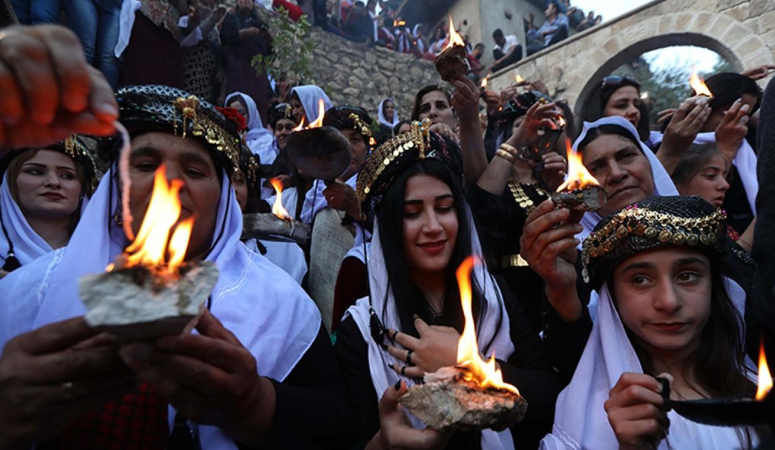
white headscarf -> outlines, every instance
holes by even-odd
[[[493,354],[505,361],[515,351],[510,336],[509,318],[504,306],[499,288],[483,263],[474,269],[473,275],[487,302],[486,314],[479,321],[476,328],[481,352],[488,358]],[[378,397],[389,387],[395,385],[401,378],[411,387],[415,382],[411,379],[399,375],[387,365],[404,365],[405,361],[400,361],[382,349],[372,338],[370,327],[370,312],[369,297],[359,299],[344,315],[352,315],[368,347],[368,355],[371,378]],[[389,287],[387,270],[378,229],[378,222],[375,218],[373,237],[368,254],[369,287],[374,310],[380,317],[385,328],[399,330],[401,329],[393,294],[388,291]],[[509,429],[499,433],[489,430],[482,431],[482,449],[487,450],[505,450],[514,448]],[[469,224],[473,254],[482,258],[481,247],[476,229],[469,211]],[[420,429],[425,427],[418,419],[410,415],[410,419],[414,427]],[[488,349],[483,347],[492,341]],[[500,319],[500,327],[495,329]]]
[[[307,124],[314,121],[318,118],[319,107],[318,103],[321,98],[324,102],[324,108],[326,111],[334,106],[327,94],[319,87],[315,85],[304,85],[292,88],[291,93],[297,95],[305,111],[306,121]]]
[[[380,103],[378,109],[378,121],[379,123],[389,127],[390,127],[391,131],[399,122],[398,111],[396,103],[392,98],[384,98]],[[394,114],[392,120],[387,119],[384,114],[384,104],[389,101],[394,104]]]
[[[621,127],[631,134],[634,140],[639,143],[642,152],[649,162],[651,169],[655,188],[653,196],[677,196],[679,194],[670,176],[654,153],[644,144],[640,141],[638,133],[634,126],[627,120],[619,116],[605,117],[593,122],[584,122],[582,131],[574,143],[573,148],[575,152],[591,130],[598,128],[605,125],[613,125]],[[581,223],[583,230],[575,236],[582,241],[592,232],[599,221],[603,219],[597,212],[587,212],[582,219]],[[579,244],[579,249],[581,249],[581,244]]]
[[[54,250],[43,238],[39,236],[29,224],[23,213],[9,191],[7,177],[7,171],[0,186],[0,211],[3,225],[8,236],[0,230],[0,268],[4,265],[10,250],[9,239],[13,246],[13,251],[19,263],[23,266]],[[88,199],[84,195],[81,199],[81,216],[88,203]]]
[[[255,102],[249,95],[237,91],[230,94],[226,97],[224,106],[229,106],[229,101],[233,96],[237,95],[241,97],[247,107],[248,113],[247,122],[247,132],[245,137],[245,141],[252,153],[259,155],[261,165],[271,165],[277,157],[278,151],[274,144],[275,140],[273,133],[264,127]]]
[[[609,393],[624,372],[643,373],[642,367],[613,303],[608,286],[601,287],[596,321],[578,366],[570,383],[561,393],[556,404],[553,431],[541,441],[540,450],[618,450],[619,446],[604,408],[604,403],[609,397]],[[689,421],[672,410],[668,415],[670,422],[670,434],[659,445],[658,450],[677,449],[729,450],[740,448],[740,442],[735,428],[708,426]],[[727,287],[733,297],[739,294],[736,289]],[[733,300],[736,308],[740,309],[741,305]]]
[[[262,256],[248,250],[240,240],[242,228],[242,216],[228,177],[224,173],[217,211],[216,229],[211,249],[205,259],[216,264],[220,272],[218,281],[211,295],[210,310],[239,340],[255,357],[258,374],[281,381],[285,379],[316,338],[321,324],[321,316],[314,304],[293,279]],[[105,268],[122,250],[127,242],[120,227],[114,226],[108,230],[113,217],[120,209],[116,185],[111,178],[112,168],[103,178],[68,246],[10,274],[0,282],[0,299],[14,298],[14,302],[0,301],[0,349],[14,336],[51,323],[83,315],[86,311],[79,298],[77,282],[82,275],[103,272]],[[235,442],[217,427],[191,424],[196,428],[203,448],[219,450],[238,450]],[[170,407],[170,427],[175,416],[174,410]]]
[[[759,187],[757,175],[757,157],[753,149],[744,138],[732,162],[736,167],[745,191],[748,202],[752,212],[756,216],[756,206],[755,202]],[[716,137],[715,132],[706,132],[698,134],[694,141],[697,144],[716,143]]]

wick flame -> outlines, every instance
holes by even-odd
[[[762,340],[760,344],[759,362],[758,379],[758,386],[755,398],[757,400],[763,400],[773,387],[773,381],[767,364],[763,340]]]
[[[561,129],[565,127],[566,123],[566,122],[563,116],[559,116],[557,122],[558,125]]]
[[[282,198],[283,186],[281,180],[278,178],[273,178],[269,180],[276,192],[276,197],[272,207],[272,213],[277,217],[283,220],[292,220],[289,214],[282,204]]]
[[[318,112],[317,119],[309,124],[307,129],[318,128],[322,127],[323,120],[325,115],[325,101],[321,98],[318,103]]]
[[[457,270],[456,275],[460,290],[461,303],[465,320],[464,329],[458,344],[457,363],[469,369],[471,373],[471,377],[480,386],[484,388],[491,387],[497,389],[507,390],[519,395],[518,390],[513,385],[503,382],[501,371],[496,368],[494,353],[487,362],[483,361],[480,356],[472,310],[472,299],[470,275],[474,265],[481,262],[474,256],[467,257]]]
[[[699,76],[695,67],[693,67],[693,72],[689,80],[690,84],[696,95],[703,95],[709,97],[713,97],[713,95],[705,83],[703,78]]]
[[[445,46],[443,50],[446,50],[454,46],[465,46],[465,43],[459,33],[455,29],[453,20],[450,14],[449,17],[449,43]]]
[[[583,189],[591,185],[599,186],[599,182],[589,173],[583,164],[581,156],[577,152],[573,150],[570,140],[566,139],[568,170],[568,176],[564,183],[558,187],[557,192]]]
[[[303,116],[302,119],[297,127],[292,130],[294,132],[300,131],[304,129],[305,127],[305,119]]]
[[[486,89],[488,82],[488,78],[486,77],[482,79],[481,86],[482,89]]]
[[[524,83],[525,81],[525,80],[520,74],[516,74],[515,78],[515,82],[518,84]]]
[[[167,251],[170,255],[166,270],[169,274],[175,273],[184,260],[194,222],[192,217],[178,224],[170,240],[170,232],[179,218],[181,213],[181,205],[178,194],[183,185],[181,180],[175,179],[169,184],[166,177],[166,169],[163,163],[156,171],[152,195],[141,226],[136,238],[126,250],[128,255],[126,267],[140,265],[157,267],[164,266]]]

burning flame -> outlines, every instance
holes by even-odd
[[[322,127],[323,120],[325,115],[325,101],[321,98],[318,103],[319,106],[318,111],[317,119],[309,124],[308,129],[317,128]]]
[[[518,390],[513,385],[503,382],[501,371],[496,368],[494,353],[486,363],[480,357],[472,310],[472,299],[470,275],[473,268],[479,261],[475,256],[467,257],[457,270],[456,275],[460,289],[461,303],[465,320],[464,330],[459,340],[457,358],[458,365],[463,366],[470,370],[471,380],[475,380],[479,386],[507,390],[519,395]]]
[[[449,30],[449,42],[443,50],[445,50],[454,46],[465,46],[465,43],[459,33],[455,29],[453,20],[450,14],[449,16],[449,23],[450,21]]]
[[[709,89],[706,85],[703,78],[698,75],[696,68],[693,67],[693,72],[690,78],[690,85],[695,92],[696,95],[703,95],[709,97],[713,97],[713,95]]]
[[[272,213],[277,217],[284,220],[292,220],[289,214],[282,204],[282,198],[283,186],[280,178],[273,178],[269,180],[276,192],[276,198],[272,207]]]
[[[566,124],[566,122],[563,116],[559,116],[557,120],[557,124],[560,129],[564,128]]]
[[[525,80],[520,74],[516,74],[515,78],[515,82],[518,84],[524,83],[525,81]]]
[[[292,130],[294,132],[300,131],[304,129],[305,127],[305,119],[303,116],[302,119],[297,127]]]
[[[486,77],[482,79],[481,83],[481,87],[482,89],[486,89],[488,82],[488,78]]]
[[[761,341],[760,346],[758,380],[758,387],[755,399],[758,400],[763,400],[773,387],[773,382],[766,359],[764,345],[763,341]]]
[[[173,226],[177,223],[181,213],[181,205],[178,194],[183,185],[181,180],[176,179],[168,183],[166,176],[166,169],[163,163],[156,171],[152,195],[142,224],[135,240],[125,251],[128,255],[126,267],[140,265],[156,267],[164,266],[167,252],[170,256],[166,269],[169,274],[175,273],[184,260],[194,222],[192,217],[178,224],[171,238],[170,233]]]
[[[401,26],[405,26],[406,24],[406,22],[402,20],[394,20],[393,25],[395,27]]]
[[[570,140],[566,139],[568,170],[568,176],[564,183],[558,187],[557,192],[574,190],[586,188],[591,185],[599,186],[599,182],[589,173],[583,164],[581,155],[573,150]]]

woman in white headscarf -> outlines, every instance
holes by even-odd
[[[427,428],[395,403],[396,399],[425,374],[456,363],[459,334],[464,325],[458,285],[453,272],[468,255],[483,256],[473,219],[463,194],[461,167],[458,150],[453,143],[434,133],[423,138],[419,126],[415,124],[412,132],[394,138],[376,150],[358,178],[358,190],[365,216],[374,223],[374,235],[368,255],[369,294],[350,307],[337,329],[335,347],[362,414],[357,430],[358,446],[383,442],[389,448],[419,448],[416,440],[427,436],[427,448],[459,448],[514,449],[516,443],[535,446],[549,423],[544,415],[551,410],[552,398],[561,380],[545,358],[537,333],[532,329],[520,304],[499,285],[483,264],[474,267],[474,318],[480,351],[485,357],[498,356],[505,381],[515,385],[531,405],[524,423],[500,433],[489,430],[445,436]],[[392,159],[386,167],[383,163],[387,154]]]
[[[0,186],[0,277],[56,249],[66,245],[86,206],[96,180],[96,167],[93,159],[81,140],[73,137],[42,149],[27,149],[11,151],[0,160],[0,172],[2,179]]]
[[[385,98],[380,103],[378,107],[378,121],[383,134],[388,136],[392,136],[394,132],[394,128],[400,121],[395,101],[391,98]]]
[[[722,450],[754,447],[759,438],[752,428],[733,428],[700,425],[666,409],[663,395],[675,400],[733,396],[752,397],[756,390],[754,382],[755,370],[746,360],[743,344],[743,309],[734,286],[726,282],[722,276],[725,227],[724,215],[699,197],[653,197],[620,211],[604,220],[584,243],[583,260],[585,277],[600,293],[598,317],[571,383],[558,398],[553,432],[542,441],[542,450],[647,448],[670,449],[698,448]],[[669,380],[669,388],[655,377]]]
[[[61,446],[88,447],[120,446],[132,437],[162,449],[181,437],[201,448],[232,450],[244,445],[273,448],[303,448],[349,435],[346,424],[353,420],[346,392],[317,309],[296,282],[262,256],[247,249],[241,242],[242,218],[230,181],[238,157],[236,127],[204,100],[192,107],[188,93],[165,86],[129,86],[118,91],[121,120],[132,134],[128,166],[131,182],[127,206],[135,220],[124,215],[119,194],[127,181],[119,179],[116,162],[104,176],[67,248],[48,254],[0,281],[0,299],[14,298],[13,302],[0,302],[0,374],[14,361],[14,379],[0,384],[0,423],[12,445],[24,448],[57,437]],[[186,257],[188,261],[205,260],[216,264],[220,275],[193,334],[163,337],[152,341],[118,345],[90,328],[81,316],[86,312],[78,294],[78,281],[83,275],[103,272],[129,243],[120,223],[136,231],[144,217],[157,170],[163,166],[168,177],[186,182],[180,194],[183,215],[195,218]],[[27,408],[8,408],[21,398]],[[195,109],[195,116],[184,118],[183,109]],[[141,429],[128,428],[137,421],[144,421]],[[103,404],[109,398],[120,399],[119,403]]]
[[[230,107],[235,109],[247,119],[247,128],[245,137],[245,141],[252,153],[259,156],[261,164],[270,165],[274,162],[278,154],[278,150],[274,144],[274,136],[272,132],[264,126],[254,100],[250,96],[240,92],[233,92],[227,96],[224,106]]]
[[[292,88],[290,93],[291,97],[290,102],[292,109],[292,113],[297,123],[300,123],[303,118],[306,125],[317,120],[320,115],[320,105],[321,99],[323,104],[323,111],[326,111],[334,106],[327,94],[319,87],[315,85],[304,85]]]

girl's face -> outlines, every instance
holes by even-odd
[[[219,200],[221,187],[216,168],[209,153],[199,142],[160,132],[149,132],[132,139],[132,152],[130,156],[130,174],[131,180],[130,209],[134,219],[133,224],[134,232],[137,233],[145,215],[153,191],[155,171],[161,164],[165,165],[168,180],[179,179],[185,183],[179,193],[181,205],[181,220],[193,216],[195,220],[186,258],[205,254],[210,245],[214,234],[217,207]]]
[[[426,174],[417,174],[410,177],[406,182],[404,198],[403,217],[404,252],[409,266],[415,273],[439,272],[445,270],[449,263],[455,247],[458,233],[458,221],[455,201],[450,187],[439,179]]]
[[[430,91],[421,98],[421,104],[419,118],[421,121],[427,117],[431,120],[433,124],[440,123],[446,123],[450,128],[455,129],[456,123],[456,117],[445,94],[441,91]]]
[[[404,123],[406,124],[402,124],[399,128],[397,135],[408,133],[411,131],[411,125],[408,123]]]
[[[640,149],[636,147],[630,140],[618,135],[602,135],[587,145],[582,154],[583,164],[597,180],[606,192],[608,196],[606,205],[598,211],[601,217],[605,217],[625,206],[645,199],[653,195],[655,188],[650,164]]]
[[[22,164],[16,180],[19,206],[26,217],[33,217],[43,219],[59,219],[69,217],[76,212],[79,206],[82,188],[76,169],[74,160],[61,152],[50,150],[39,150],[34,156]]]
[[[603,117],[618,116],[624,117],[637,129],[639,124],[641,115],[638,107],[641,101],[639,91],[633,86],[623,86],[615,91],[610,97],[604,108],[603,113]]]
[[[386,119],[386,120],[391,121],[393,120],[395,112],[395,107],[393,102],[387,101],[386,101],[383,107],[383,112]]]
[[[677,186],[681,195],[689,196],[694,195],[700,196],[715,207],[718,208],[723,204],[726,192],[730,186],[727,180],[727,176],[730,168],[730,164],[722,154],[718,153],[704,167],[685,183]]]
[[[686,356],[698,345],[703,330],[711,313],[711,269],[709,259],[699,251],[686,247],[671,246],[642,252],[632,256],[615,268],[613,275],[613,290],[616,303],[623,324],[634,336],[638,344],[652,356],[668,360],[674,359],[677,354]]]
[[[368,148],[364,136],[352,129],[343,129],[338,131],[340,131],[350,144],[351,152],[351,161],[350,166],[341,179],[346,180],[356,174],[363,166],[368,155]]]
[[[296,123],[301,123],[301,119],[306,117],[304,108],[301,102],[295,94],[291,98],[290,103],[292,110],[292,114],[294,118]],[[308,126],[309,122],[305,120],[305,121]]]

